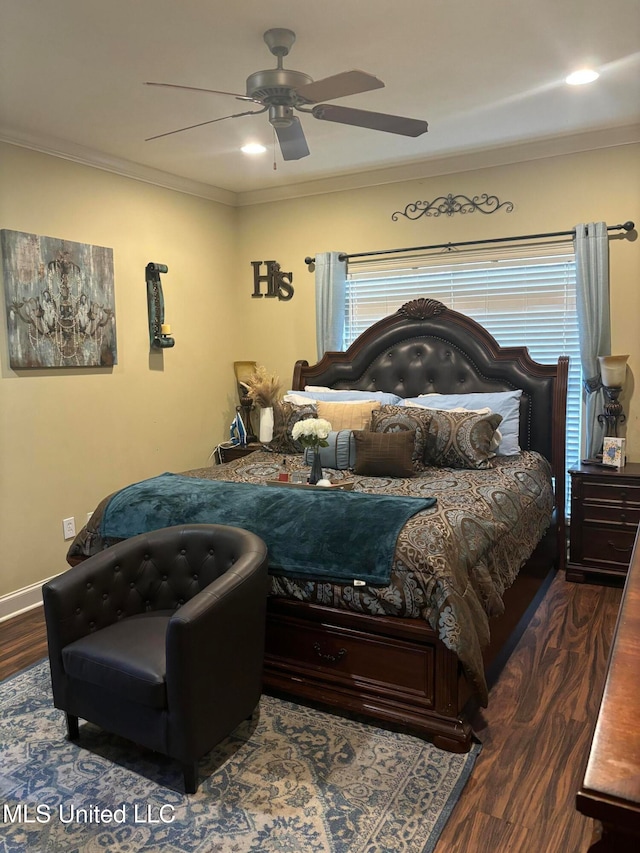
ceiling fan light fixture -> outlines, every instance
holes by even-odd
[[[566,83],[573,86],[582,85],[593,82],[599,77],[599,73],[592,69],[584,68],[586,69],[580,69],[568,75],[565,80]]]
[[[272,105],[269,109],[269,120],[271,125],[275,128],[286,128],[292,125],[294,117],[292,108],[288,106]]]
[[[260,143],[255,142],[251,142],[246,144],[241,147],[241,151],[245,154],[255,156],[266,152],[266,147]]]

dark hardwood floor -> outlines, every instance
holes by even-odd
[[[490,694],[489,707],[477,715],[475,728],[484,746],[470,779],[436,847],[436,853],[586,853],[595,824],[575,811],[575,795],[581,782],[605,675],[607,659],[622,592],[621,588],[566,583],[563,573],[557,576]],[[43,658],[47,651],[42,608],[38,608],[0,624],[0,680]]]
[[[595,823],[576,812],[575,795],[581,784],[605,677],[608,654],[622,594],[622,588],[567,583],[563,573],[558,574],[490,693],[489,707],[478,714],[474,728],[484,745],[473,772],[437,845],[435,853],[583,853],[587,852]]]
[[[46,635],[43,610],[41,606],[10,619],[0,622],[0,681],[38,661],[47,655]]]

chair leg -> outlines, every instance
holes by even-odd
[[[183,769],[185,793],[189,794],[194,794],[197,792],[198,784],[198,762],[196,761],[190,763],[183,763],[182,767]]]
[[[66,720],[67,734],[69,740],[73,741],[79,739],[79,717],[65,713]]]

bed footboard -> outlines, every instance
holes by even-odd
[[[457,656],[445,646],[426,622],[416,619],[366,615],[278,597],[268,599],[265,657],[264,686],[267,691],[322,705],[332,712],[358,715],[380,724],[414,733],[451,752],[467,752],[473,740],[472,721],[478,707]],[[555,574],[549,546],[554,540],[553,531],[540,544],[505,596],[505,615],[491,621],[492,644],[484,651],[485,668],[490,688],[525,629]]]
[[[325,705],[333,711],[360,714],[380,722],[407,729],[430,739],[441,748],[456,752],[467,752],[471,745],[472,730],[470,723],[462,718],[461,712],[469,696],[456,655],[447,649],[430,627],[422,620],[375,616],[336,610],[329,607],[271,597],[268,603],[264,682],[267,689]]]

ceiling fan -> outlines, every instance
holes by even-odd
[[[298,160],[310,154],[301,123],[294,110],[312,115],[316,119],[414,137],[424,134],[428,128],[427,122],[399,116],[327,104],[321,102],[384,87],[384,83],[375,76],[359,70],[347,71],[316,81],[304,73],[283,68],[283,57],[287,56],[296,38],[295,33],[288,29],[274,28],[264,32],[264,39],[272,54],[277,57],[277,68],[254,72],[246,80],[246,95],[210,89],[166,83],[149,82],[145,85],[159,86],[227,95],[259,105],[261,109],[240,112],[152,136],[148,141],[228,119],[268,112],[268,120],[275,130],[284,160]]]

